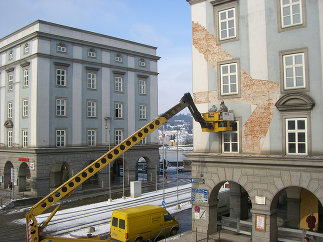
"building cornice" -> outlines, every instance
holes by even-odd
[[[197,3],[204,2],[207,0],[185,0],[191,5],[196,4]]]
[[[107,45],[86,41],[62,36],[36,31],[19,39],[15,41],[10,43],[4,47],[0,48],[0,52],[3,52],[8,50],[20,44],[24,43],[29,40],[36,38],[42,39],[49,40],[53,39],[59,41],[64,41],[72,43],[80,46],[85,45],[95,48],[97,48],[108,51],[121,52],[131,56],[136,56],[146,58],[153,60],[159,60],[160,58],[159,56],[147,54],[140,52],[125,49],[121,48],[114,47]]]
[[[115,37],[98,33],[80,29],[68,26],[58,24],[49,22],[42,20],[37,20],[32,23],[6,36],[1,39],[0,38],[0,42],[9,38],[31,27],[35,25],[40,24],[48,25],[65,29],[72,31],[76,31],[78,32],[85,33],[106,38],[119,41],[136,45],[144,47],[153,49],[157,49],[157,47],[152,46],[136,42],[128,40]]]
[[[215,6],[225,4],[231,2],[236,2],[239,0],[214,0],[210,2],[213,6]]]
[[[206,153],[194,152],[185,154],[188,160],[195,162],[206,163],[213,163],[218,165],[220,164],[225,165],[248,166],[284,167],[298,167],[323,168],[323,156],[293,156],[271,155],[248,155],[240,154],[234,155],[215,153]]]
[[[78,63],[86,65],[90,65],[103,67],[110,68],[117,71],[120,70],[128,71],[133,72],[138,74],[143,73],[144,73],[148,75],[154,75],[156,76],[160,73],[156,72],[150,71],[122,66],[115,65],[102,63],[88,61],[80,59],[75,59],[67,57],[51,55],[47,54],[37,53],[27,57],[11,63],[0,67],[0,71],[5,70],[7,70],[13,68],[17,65],[21,65],[21,64],[26,62],[27,61],[37,57],[41,57],[51,59],[60,60],[55,62],[55,63],[59,63],[59,61],[71,62],[72,63]],[[68,63],[64,64],[68,65]]]

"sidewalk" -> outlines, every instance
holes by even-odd
[[[251,240],[250,236],[249,236],[234,234],[228,231],[221,231],[220,236],[220,241],[219,239],[219,235],[218,233],[210,235],[209,236],[208,241],[212,242],[216,241],[233,242],[250,242]],[[188,231],[173,237],[165,239],[167,240],[165,241],[172,241],[191,242],[195,242],[196,240],[196,234],[190,231]],[[206,242],[207,241],[206,234],[199,234],[198,232],[197,240],[200,241]]]

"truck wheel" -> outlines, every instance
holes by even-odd
[[[137,238],[135,242],[143,242],[142,238]]]
[[[173,228],[170,233],[171,236],[173,236],[177,234],[178,230],[177,228]]]

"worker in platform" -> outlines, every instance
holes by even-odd
[[[314,215],[313,214],[312,212],[306,219],[306,221],[308,225],[310,231],[314,231],[313,230],[315,227],[316,219]]]

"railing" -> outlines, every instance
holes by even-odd
[[[222,230],[223,229],[236,232],[241,234],[248,235],[252,236],[252,222],[245,221],[238,218],[236,219],[228,217],[222,217],[222,218],[218,224],[218,228],[219,226]]]
[[[278,227],[278,241],[283,241],[290,242],[303,240],[305,237],[309,237],[310,239],[310,241],[323,241],[323,234],[306,230],[287,228],[282,227]],[[283,236],[281,235],[286,235],[287,233],[287,236]]]

